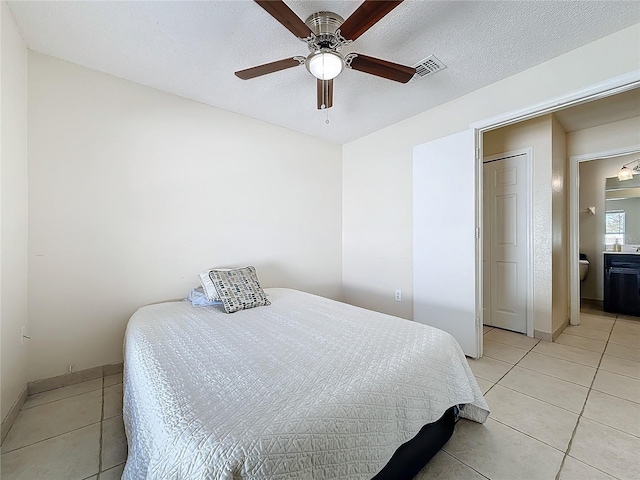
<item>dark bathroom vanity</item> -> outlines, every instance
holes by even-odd
[[[626,253],[605,252],[604,257],[604,311],[630,315],[640,316],[640,254]]]

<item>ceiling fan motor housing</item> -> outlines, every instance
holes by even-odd
[[[323,48],[338,51],[341,49],[343,42],[338,39],[335,33],[337,29],[341,26],[344,20],[341,16],[332,12],[324,11],[314,13],[308,17],[305,23],[311,30],[315,36],[308,43],[309,49],[313,52]]]
[[[344,59],[339,52],[345,43],[344,41],[336,32],[345,20],[339,15],[332,12],[324,11],[320,11],[309,16],[305,23],[313,33],[305,40],[311,53],[306,59],[305,65],[308,71],[317,78],[321,80],[330,80],[336,77],[343,69],[345,65]]]
[[[344,22],[344,18],[335,13],[327,11],[320,11],[311,15],[306,19],[305,23],[316,35],[325,34],[333,34]]]

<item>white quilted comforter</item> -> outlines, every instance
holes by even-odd
[[[125,340],[124,421],[130,450],[123,479],[370,479],[386,464],[398,446],[416,435],[423,425],[436,421],[452,405],[465,404],[461,416],[483,423],[488,415],[488,407],[459,345],[448,333],[427,326],[289,289],[266,289],[272,305],[226,315],[219,307],[192,307],[188,301],[147,306],[136,312],[128,323]]]

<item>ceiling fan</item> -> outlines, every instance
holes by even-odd
[[[345,67],[399,82],[406,83],[417,73],[415,68],[356,53],[341,54],[342,47],[349,45],[403,1],[365,0],[346,21],[337,13],[322,11],[313,14],[304,22],[281,0],[253,0],[298,38],[306,43],[311,53],[307,57],[296,56],[235,72],[236,77],[246,80],[304,64],[309,72],[317,79],[317,109],[325,109],[333,106],[333,79],[339,75]]]

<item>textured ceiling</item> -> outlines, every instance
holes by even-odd
[[[233,75],[234,71],[289,57],[308,54],[308,48],[257,5],[249,0],[204,2],[178,1],[142,2],[8,2],[29,47],[33,50],[192,99],[338,143],[345,143],[538,64],[640,21],[638,1],[471,1],[428,1],[406,0],[343,52],[355,51],[410,66],[433,53],[449,67],[433,75],[405,85],[347,69],[334,81],[334,107],[328,110],[330,124],[325,123],[327,113],[316,110],[315,79],[301,66],[244,82]],[[316,11],[331,10],[346,18],[358,7],[360,1],[286,1],[303,20]]]

